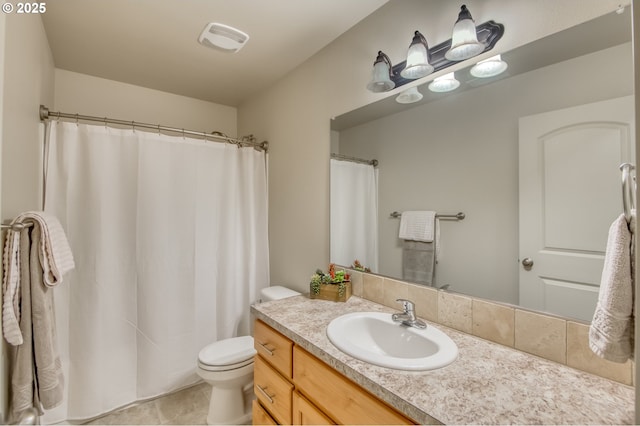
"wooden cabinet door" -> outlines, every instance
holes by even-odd
[[[292,376],[292,352],[293,342],[261,321],[257,320],[254,327],[254,346],[257,352],[285,377],[291,380]]]
[[[292,424],[297,425],[332,425],[336,423],[332,420],[311,403],[307,399],[297,392],[294,392],[293,397],[293,403],[292,407],[293,411],[292,416]]]
[[[413,424],[409,419],[360,387],[317,358],[297,346],[294,346],[294,383],[297,389],[322,411],[340,424]]]
[[[252,405],[252,425],[277,425],[276,421],[272,418],[269,414],[260,404],[257,399],[254,399]]]
[[[254,392],[257,398],[260,402],[278,423],[283,424],[291,424],[291,401],[293,389],[293,385],[284,378],[263,359],[260,355],[256,355],[254,366]]]

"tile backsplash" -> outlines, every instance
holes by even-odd
[[[405,298],[413,301],[416,306],[416,314],[422,318],[503,345],[628,385],[633,385],[633,361],[629,360],[625,363],[615,363],[599,358],[588,348],[588,324],[530,311],[516,307],[458,294],[361,272],[348,270],[352,277],[353,294],[383,305],[399,309],[398,298]]]

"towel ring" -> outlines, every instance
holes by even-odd
[[[626,221],[631,222],[632,210],[636,210],[635,195],[635,180],[631,172],[635,170],[635,166],[629,163],[623,163],[620,167],[622,174],[622,189],[623,211]]]

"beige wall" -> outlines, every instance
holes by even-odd
[[[55,69],[55,103],[47,106],[53,111],[118,119],[155,124],[198,131],[219,131],[233,137],[237,136],[237,108],[222,105],[141,87],[64,70]]]
[[[384,97],[397,95],[400,89],[384,94],[372,94],[365,89],[377,51],[383,49],[395,64],[403,59],[413,31],[420,28],[433,46],[448,39],[460,4],[451,1],[393,0],[386,4],[269,89],[239,107],[239,132],[253,131],[270,141],[269,214],[271,284],[283,284],[299,290],[308,290],[308,277],[316,268],[325,266],[329,259],[329,174],[330,118]],[[620,2],[615,0],[537,0],[471,0],[466,3],[478,24],[492,19],[505,25],[505,34],[491,54],[505,51],[616,9]],[[455,70],[467,65],[466,60],[448,70]],[[426,78],[435,78],[441,72]]]
[[[39,119],[39,104],[53,104],[54,64],[40,16],[11,14],[6,19],[5,70],[4,80],[3,113],[4,119],[2,149],[2,220],[9,220],[22,211],[41,208],[41,160],[42,156],[41,127]]]
[[[459,93],[454,92],[444,98],[339,132],[340,153],[361,158],[376,158],[379,162],[379,273],[393,277],[402,277],[402,246],[397,237],[399,221],[387,219],[392,211],[432,209],[448,215],[463,211],[468,217],[462,222],[440,221],[441,247],[436,275],[436,286],[448,284],[451,291],[518,305],[518,202],[518,119],[524,116],[633,94],[632,52],[631,42],[615,47]],[[601,78],[600,64],[607,64],[610,70],[606,79]]]
[[[2,101],[1,112],[0,134],[2,146],[2,167],[1,217],[3,221],[11,219],[21,211],[41,208],[41,127],[38,114],[39,103],[53,103],[53,60],[39,15],[4,15],[0,19],[0,41],[4,47],[0,59],[0,75],[3,88],[0,97]],[[3,369],[0,379],[1,418],[6,420],[8,388],[7,371]],[[6,361],[6,346],[2,339],[3,361]]]

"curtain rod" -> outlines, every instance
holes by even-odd
[[[378,160],[374,159],[370,160],[363,159],[356,157],[349,156],[335,153],[331,153],[331,158],[342,160],[350,161],[358,163],[368,164],[373,166],[376,167],[378,166]]]
[[[41,121],[46,121],[52,117],[57,118],[63,118],[77,121],[89,121],[126,126],[130,126],[134,128],[141,128],[154,130],[160,132],[170,132],[184,135],[194,136],[208,140],[233,144],[240,146],[249,146],[266,151],[268,150],[268,141],[257,142],[253,135],[244,136],[239,139],[229,137],[223,133],[215,131],[210,133],[189,130],[145,123],[115,119],[104,117],[99,117],[50,111],[46,106],[40,105],[39,113]]]

